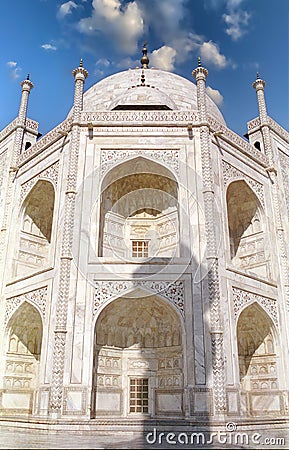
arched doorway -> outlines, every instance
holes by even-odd
[[[41,317],[37,309],[27,302],[24,302],[17,310],[10,319],[7,326],[7,336],[6,363],[4,381],[4,391],[2,395],[2,408],[9,413],[15,413],[19,414],[32,412],[35,392],[38,386],[38,375],[41,351],[42,337],[42,322]]]
[[[263,209],[258,199],[252,190],[245,181],[241,180],[232,182],[229,186],[227,192],[227,206],[230,246],[230,255],[232,263],[237,267],[248,270],[264,277],[270,277],[269,252],[265,244],[266,240],[266,226]]]
[[[100,235],[99,256],[112,256],[122,258],[142,258],[179,256],[179,226],[178,203],[178,185],[175,178],[168,169],[154,162],[141,157],[139,157],[122,164],[111,170],[103,180],[100,213]]]
[[[49,260],[49,254],[52,230],[53,216],[55,195],[53,186],[49,181],[43,180],[39,180],[28,194],[23,204],[18,242],[18,246],[14,263],[14,275],[25,275],[40,269],[46,266]]]
[[[102,311],[97,321],[95,329],[92,400],[92,418],[105,415],[134,418],[138,416],[183,416],[183,348],[180,318],[173,308],[157,296],[145,296],[136,298],[127,298],[123,297],[113,301]]]
[[[267,415],[272,413],[280,412],[282,401],[280,397],[278,374],[278,359],[274,327],[272,321],[263,309],[256,303],[245,308],[240,315],[238,320],[237,327],[238,355],[241,391],[246,401],[246,405],[242,405],[248,414]]]

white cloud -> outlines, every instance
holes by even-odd
[[[220,53],[220,52],[219,48],[217,44],[211,41],[209,41],[201,44],[199,49],[202,60],[207,63],[211,63],[217,67],[217,68],[221,69],[225,68],[228,64],[228,61],[224,55]]]
[[[174,65],[177,52],[174,48],[164,45],[158,49],[154,50],[150,56],[150,65],[151,67],[155,67],[163,70],[170,71],[174,70]]]
[[[207,86],[206,91],[208,95],[216,104],[216,105],[221,106],[223,102],[223,97],[220,92],[219,90],[211,88],[210,86]]]
[[[68,15],[72,13],[72,10],[78,8],[78,6],[74,1],[70,0],[67,2],[62,4],[59,8],[57,15],[58,18],[61,19]]]
[[[18,66],[17,62],[13,61],[8,61],[6,64],[9,69],[11,78],[14,79],[18,79],[20,76],[22,69],[22,68]]]
[[[91,16],[80,20],[78,27],[81,32],[88,34],[93,33],[98,31],[102,32],[108,36],[113,40],[119,49],[130,54],[135,52],[137,48],[138,39],[142,36],[144,28],[144,23],[141,11],[136,0],[125,4],[122,0],[92,0],[93,11]]]
[[[223,19],[227,26],[226,31],[227,34],[235,41],[239,39],[247,32],[247,28],[251,15],[246,11],[241,10],[237,10],[237,11],[226,14],[223,15]]]
[[[47,51],[52,50],[52,51],[56,51],[57,49],[57,47],[53,45],[49,44],[45,44],[41,45],[41,47],[42,48]]]

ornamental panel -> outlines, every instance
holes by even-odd
[[[121,281],[100,281],[94,280],[95,289],[93,307],[93,317],[97,313],[98,309],[105,303],[114,298],[117,298],[134,289],[143,288],[149,291],[153,294],[158,294],[167,299],[178,308],[182,315],[184,315],[184,285],[183,281],[170,282],[168,281],[143,281],[139,280]]]

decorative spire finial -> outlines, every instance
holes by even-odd
[[[142,66],[140,67],[143,69],[147,69],[148,67],[149,62],[149,58],[147,56],[147,43],[145,40],[142,50],[143,55],[140,61]]]
[[[198,60],[198,67],[201,67],[201,58],[199,55]]]
[[[28,72],[27,77],[27,78],[25,79],[30,80],[30,74]]]
[[[79,67],[83,67],[83,59],[81,58],[80,60]]]
[[[256,79],[260,79],[259,72],[257,72],[256,75]]]

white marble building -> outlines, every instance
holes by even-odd
[[[140,68],[117,73],[102,80],[84,92],[84,83],[88,74],[81,64],[73,72],[75,87],[73,107],[65,120],[38,140],[38,123],[27,117],[28,98],[33,85],[29,79],[23,81],[19,114],[0,134],[0,237],[1,297],[0,314],[0,410],[2,417],[52,421],[59,418],[70,423],[87,423],[94,419],[128,421],[171,418],[194,421],[261,420],[265,419],[284,420],[289,410],[288,326],[289,320],[288,242],[289,186],[289,133],[267,115],[264,93],[265,82],[258,77],[253,85],[257,95],[259,116],[248,123],[248,139],[242,138],[229,129],[220,111],[206,93],[207,70],[199,64],[193,72],[196,84],[177,75],[148,67],[145,47]]]

